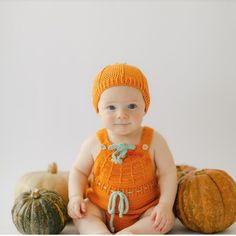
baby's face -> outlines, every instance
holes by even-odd
[[[101,96],[98,105],[99,110],[99,114],[102,120],[105,127],[115,134],[120,135],[127,135],[140,128],[142,121],[143,117],[145,114],[145,103],[141,92],[137,89],[132,87],[124,86],[118,86],[116,87],[112,87],[104,91]]]

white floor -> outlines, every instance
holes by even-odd
[[[189,230],[181,224],[181,222],[177,220],[176,223],[175,227],[173,229],[170,233],[171,234],[200,234]],[[0,228],[0,234],[19,234],[19,233],[15,227],[12,222],[9,222],[8,226],[4,228],[5,229]],[[71,221],[70,224],[69,222],[61,233],[62,234],[78,234],[78,233],[75,227]],[[236,223],[223,232],[217,234],[236,234]]]
[[[171,234],[198,234],[198,233],[191,231],[190,231],[187,229],[177,220],[176,224],[174,228],[170,233]],[[62,232],[62,234],[75,234],[77,233],[76,229],[72,223],[71,223],[67,225]],[[236,223],[223,232],[219,233],[220,234],[236,234]]]

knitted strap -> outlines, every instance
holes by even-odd
[[[113,233],[115,232],[115,229],[113,224],[115,213],[116,202],[116,198],[119,196],[120,199],[118,207],[119,215],[120,218],[122,218],[124,213],[125,215],[128,212],[129,208],[129,204],[128,199],[124,193],[119,191],[114,191],[110,196],[108,204],[108,212],[111,216],[110,221],[110,228]]]
[[[96,134],[98,139],[101,144],[109,145],[108,144],[109,142],[107,138],[106,129],[104,128],[98,131],[97,132]]]
[[[153,133],[154,130],[152,128],[145,126],[143,129],[143,134],[141,140],[141,142],[139,143],[143,144],[147,144],[149,147],[151,144],[153,135],[154,131]]]

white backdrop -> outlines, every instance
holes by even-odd
[[[46,169],[49,162],[56,161],[62,170],[68,170],[78,151],[82,141],[102,126],[93,109],[91,103],[91,86],[96,75],[105,65],[120,62],[126,62],[140,67],[149,80],[151,103],[149,112],[143,123],[156,129],[166,138],[177,164],[187,164],[202,168],[218,168],[226,171],[236,179],[235,167],[236,149],[236,108],[236,1],[180,1],[128,0],[130,1],[94,0],[22,1],[0,0],[0,179],[1,203],[0,208],[1,220],[0,227],[2,232],[9,233],[10,210],[12,203],[15,183],[19,177],[29,171]]]

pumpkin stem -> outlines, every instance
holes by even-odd
[[[205,173],[205,169],[199,169],[195,171],[195,175],[200,175],[204,173]]]
[[[48,172],[52,174],[56,174],[58,170],[57,165],[54,161],[53,163],[49,164],[48,168]]]
[[[35,188],[36,189],[32,190],[31,195],[32,198],[36,199],[40,197],[39,189]]]

